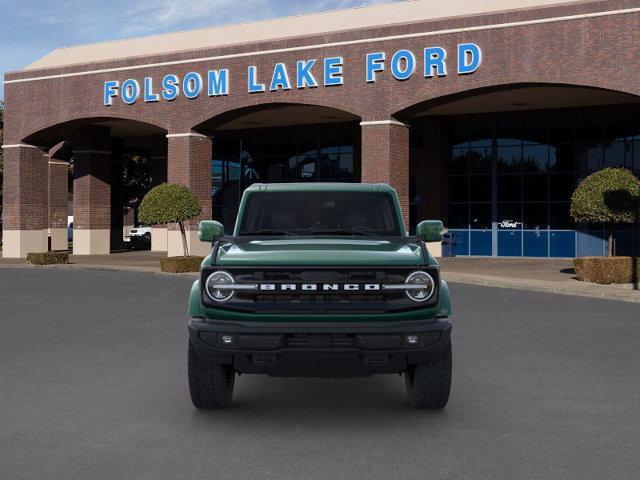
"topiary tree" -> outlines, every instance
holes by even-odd
[[[140,205],[139,212],[139,220],[143,223],[151,225],[174,223],[178,223],[182,235],[183,249],[185,256],[189,255],[184,222],[201,214],[202,210],[195,195],[186,187],[180,185],[164,183],[155,187],[148,192],[143,199]]]
[[[630,224],[637,223],[640,215],[640,180],[633,175],[630,171],[623,168],[606,168],[590,175],[581,182],[571,197],[571,215],[576,222],[593,223],[623,223]],[[610,234],[609,241],[609,257],[613,252],[613,238]]]

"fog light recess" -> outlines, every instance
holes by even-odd
[[[418,335],[412,334],[410,334],[405,336],[405,341],[407,345],[414,346],[418,345],[420,340]]]
[[[221,336],[221,342],[223,346],[230,346],[234,344],[234,337],[231,335],[226,334]]]

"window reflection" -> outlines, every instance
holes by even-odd
[[[353,124],[341,124],[322,128],[308,127],[266,130],[252,130],[222,133],[214,138],[212,168],[212,201],[214,218],[222,221],[228,230],[232,228],[241,194],[244,189],[253,183],[332,181],[341,182],[355,182],[354,157],[356,141],[360,135],[358,126]]]
[[[522,145],[499,146],[497,150],[497,171],[500,173],[519,173],[522,168]]]
[[[614,110],[604,108],[496,114],[449,125],[446,130],[449,141],[445,174],[447,191],[449,228],[490,229],[494,222],[499,230],[528,230],[534,233],[522,236],[525,242],[540,230],[571,230],[576,228],[569,214],[570,198],[580,179],[605,167],[628,167],[640,175],[640,118],[637,107],[619,106]],[[550,241],[549,253],[554,254],[553,241],[557,234],[537,237],[540,242]],[[535,255],[547,253],[542,244]],[[533,251],[524,244],[522,252]]]

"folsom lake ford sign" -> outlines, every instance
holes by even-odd
[[[144,103],[174,100],[182,94],[189,99],[195,99],[203,95],[214,97],[230,95],[231,74],[229,69],[213,69],[205,72],[190,71],[181,78],[175,74],[168,74],[161,78],[147,77],[140,79],[111,80],[104,82],[103,96],[104,106],[111,106],[117,98],[129,106],[140,101]],[[306,59],[297,61],[294,69],[290,72],[285,63],[275,63],[271,71],[261,71],[255,66],[248,66],[245,76],[240,84],[244,84],[248,92],[254,94],[298,89],[339,86],[344,84],[344,71],[346,67],[344,57],[337,56],[320,59]],[[421,53],[421,75],[425,78],[448,76],[448,65],[454,63],[458,75],[471,74],[478,70],[482,62],[482,52],[479,46],[473,43],[462,43],[457,46],[455,62],[449,62],[447,50],[439,46],[427,47]],[[393,77],[399,81],[407,80],[416,74],[419,64],[418,58],[414,52],[403,49],[396,51],[389,60],[385,52],[368,53],[365,57],[365,83],[373,83],[388,69]]]

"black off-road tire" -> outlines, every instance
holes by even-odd
[[[416,365],[409,369],[405,374],[405,381],[407,396],[412,407],[424,409],[441,409],[445,407],[449,398],[452,374],[452,358],[451,341],[449,340],[441,358],[437,360]]]
[[[232,398],[235,380],[235,372],[231,366],[212,362],[205,361],[199,357],[191,341],[189,341],[188,352],[188,372],[190,396],[193,404],[196,408],[203,409],[220,409],[228,407]]]

